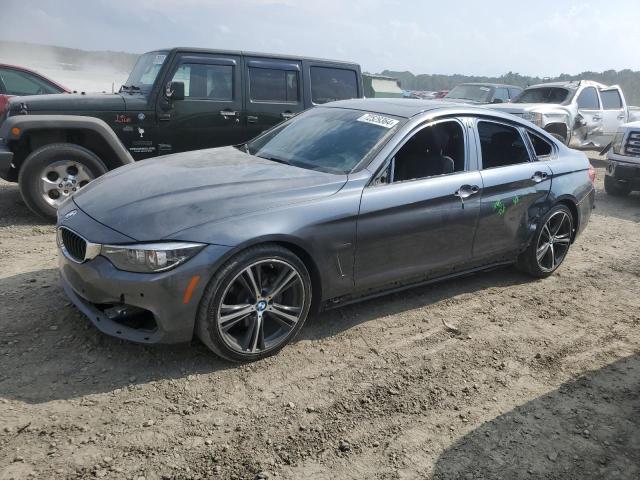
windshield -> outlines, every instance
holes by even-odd
[[[396,130],[401,122],[399,118],[353,110],[333,108],[321,108],[317,107],[308,111],[258,137],[247,145],[248,154],[304,168],[332,173],[348,173],[371,152],[384,143]]]
[[[150,91],[159,72],[167,56],[167,52],[156,51],[158,52],[149,52],[144,54],[139,57],[125,84],[123,85],[122,90],[135,90]]]
[[[449,92],[445,97],[451,99],[459,99],[468,100],[481,103],[488,103],[490,98],[491,88],[486,86],[478,85],[458,85]]]
[[[512,103],[540,103],[561,104],[570,99],[571,92],[567,89],[559,87],[538,87],[534,88],[525,89]]]

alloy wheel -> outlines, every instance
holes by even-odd
[[[222,338],[229,348],[241,353],[258,353],[276,348],[285,342],[296,325],[301,319],[305,302],[305,289],[301,275],[295,267],[286,261],[278,259],[267,259],[255,262],[246,267],[229,282],[222,296],[222,300],[218,308],[216,321]]]
[[[536,259],[541,270],[548,272],[555,270],[561,264],[565,257],[571,243],[572,223],[570,216],[565,212],[561,210],[551,215],[543,227],[539,236],[536,251]]]
[[[94,179],[96,178],[89,169],[81,163],[69,160],[60,160],[47,165],[42,171],[40,178],[40,193],[43,199],[50,205],[57,208],[61,202]]]

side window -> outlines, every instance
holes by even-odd
[[[500,87],[495,89],[494,97],[494,101],[499,99],[500,100],[504,103],[508,102],[509,100],[508,90],[505,88]]]
[[[346,69],[342,69],[323,67],[310,67],[312,103],[320,104],[338,100],[356,98],[358,95],[357,76],[355,71]]]
[[[519,131],[515,128],[502,124],[485,121],[479,121],[477,127],[481,143],[482,165],[484,169],[506,166],[523,163],[530,161],[529,155],[523,139]]]
[[[401,147],[392,160],[392,168],[393,182],[398,182],[448,174],[465,170],[465,149],[463,129],[457,121],[445,121],[424,128],[415,134]]]
[[[27,95],[60,93],[61,92],[57,89],[36,77],[27,73],[15,71],[10,69],[0,69],[0,81],[4,86],[8,95]]]
[[[197,64],[182,64],[176,71],[171,81],[179,81],[184,83],[185,87],[185,98],[203,99],[223,101],[229,101],[233,100],[233,66],[229,65]]]
[[[541,137],[534,133],[527,131],[528,134],[534,149],[537,158],[548,156],[552,154],[553,150],[552,145]]]
[[[612,89],[610,90],[600,91],[600,95],[602,100],[603,109],[608,110],[618,110],[622,109],[622,100],[619,91],[616,89]]]
[[[250,66],[249,71],[250,95],[251,100],[256,101],[265,101],[289,103],[296,103],[299,101],[298,80],[298,72],[273,69],[255,68]]]
[[[577,102],[579,109],[592,110],[600,110],[600,105],[597,90],[593,87],[587,87],[582,91],[578,97]]]

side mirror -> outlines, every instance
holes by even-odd
[[[167,83],[165,90],[165,98],[172,100],[184,100],[185,96],[185,90],[183,82],[171,81]]]
[[[494,98],[491,103],[494,104],[504,103],[502,99],[498,98]]]

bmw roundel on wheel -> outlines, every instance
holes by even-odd
[[[369,297],[400,286],[408,287],[511,263],[536,278],[551,275],[569,255],[572,243],[588,223],[594,200],[594,189],[586,155],[568,148],[529,122],[493,110],[436,101],[376,99],[340,101],[313,108],[276,126],[246,144],[170,155],[126,166],[99,177],[62,204],[58,212],[59,263],[65,291],[77,307],[104,333],[142,343],[188,342],[195,334],[215,353],[230,360],[249,361],[272,355],[294,339],[310,315],[322,308]]]

